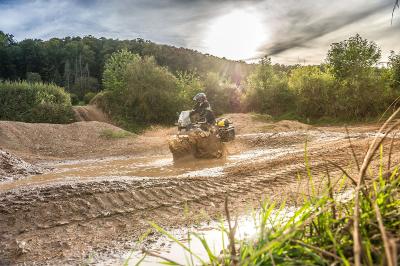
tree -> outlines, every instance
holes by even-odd
[[[200,77],[194,72],[190,72],[184,71],[186,72],[178,72],[177,75],[177,88],[179,92],[179,96],[181,103],[183,109],[191,109],[193,106],[193,97],[198,93],[204,91],[204,86],[200,79]]]
[[[397,89],[400,90],[400,53],[398,54],[397,54],[393,51],[391,51],[391,53],[389,57],[389,65],[391,69],[392,75],[392,83],[393,81],[392,87]]]
[[[175,121],[176,112],[180,110],[179,93],[177,83],[177,79],[165,68],[157,65],[154,57],[147,57],[141,58],[139,55],[123,50],[115,53],[107,60],[103,76],[103,81],[106,91],[93,100],[97,103],[115,119],[123,124],[130,123],[169,123]]]
[[[328,53],[327,60],[328,64],[332,66],[333,72],[336,78],[341,79],[358,76],[364,74],[370,70],[379,60],[381,56],[381,49],[374,43],[362,38],[359,34],[349,38],[350,39],[337,43],[333,43]]]
[[[134,64],[140,61],[140,56],[136,54],[130,52],[125,49],[119,51],[112,54],[110,58],[106,60],[103,76],[103,85],[106,90],[110,90],[121,91],[127,86],[127,68],[129,64]]]

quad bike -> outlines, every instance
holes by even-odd
[[[222,158],[225,154],[225,143],[234,140],[235,136],[235,129],[231,121],[227,119],[221,118],[217,120],[215,125],[209,125],[206,121],[202,120],[195,116],[191,116],[189,111],[182,111],[179,115],[178,121],[176,125],[178,126],[178,134],[169,141],[169,147],[175,161],[190,157],[207,159],[216,158]]]

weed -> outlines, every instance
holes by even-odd
[[[118,139],[135,136],[136,135],[132,133],[127,131],[121,130],[104,129],[100,134],[101,137],[108,139]]]

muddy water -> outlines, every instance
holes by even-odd
[[[196,226],[186,227],[169,231],[180,243],[191,249],[197,257],[190,253],[178,243],[165,236],[159,237],[155,243],[151,243],[146,249],[159,256],[144,255],[139,248],[140,244],[136,244],[137,248],[130,251],[113,254],[105,258],[100,258],[93,264],[100,265],[136,265],[140,262],[141,266],[149,266],[157,264],[162,265],[166,258],[182,265],[198,265],[209,262],[209,258],[206,250],[201,240],[193,235],[196,234],[205,239],[214,255],[221,254],[222,249],[227,249],[229,244],[228,235],[221,230],[222,224],[226,231],[229,225],[225,219],[225,221],[204,223]],[[236,234],[236,240],[249,240],[256,239],[257,235],[260,231],[260,222],[262,219],[262,211],[257,211],[250,214],[245,214],[237,217],[238,223]],[[288,206],[281,209],[280,211],[276,210],[272,212],[266,226],[270,228],[276,223],[282,224],[293,216],[297,209],[292,206]],[[336,200],[345,203],[354,197],[354,189],[347,189],[333,196]]]
[[[209,260],[208,254],[199,238],[194,235],[196,234],[205,239],[214,255],[218,255],[222,250],[227,248],[229,243],[227,234],[221,231],[222,225],[227,231],[228,225],[227,221],[214,222],[204,223],[199,225],[177,229],[169,232],[184,245],[192,250],[195,255],[191,254],[179,244],[165,236],[158,238],[157,242],[151,244],[148,250],[163,257],[183,265],[198,265],[203,264],[202,261],[207,263]],[[140,265],[149,266],[162,263],[166,261],[159,257],[148,255],[144,256],[142,252],[133,249],[133,251],[118,253],[106,258],[101,258],[95,265],[136,265],[141,261]],[[259,224],[261,212],[260,211],[250,214],[246,214],[237,218],[238,224],[236,235],[236,240],[247,240],[255,238],[260,229],[260,224]],[[269,221],[281,222],[290,218],[295,213],[295,208],[287,207],[278,212],[273,212]]]
[[[282,143],[276,147],[269,147],[255,148],[235,154],[231,154],[224,160],[208,160],[194,161],[177,164],[174,164],[171,156],[129,157],[115,157],[100,159],[89,160],[67,161],[56,163],[53,162],[41,164],[45,167],[50,167],[54,170],[45,174],[32,176],[12,182],[0,183],[0,191],[10,190],[15,188],[42,185],[50,183],[87,181],[92,180],[129,179],[135,179],[139,180],[157,178],[180,178],[205,176],[210,177],[216,177],[223,174],[225,168],[256,160],[272,160],[286,155],[304,151],[303,142],[307,139],[312,142],[316,142],[320,143],[338,140],[346,138],[346,134],[338,132],[305,131],[294,132],[289,132],[248,134],[237,136],[241,140],[253,139],[257,137],[270,138],[273,143],[276,139],[278,143],[283,138],[295,139],[295,141],[290,143]],[[352,134],[350,138],[364,138],[374,136],[374,133],[361,133],[357,134]]]

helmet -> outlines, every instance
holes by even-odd
[[[193,101],[200,102],[202,102],[206,100],[206,94],[204,93],[199,93],[195,95],[193,99]]]

